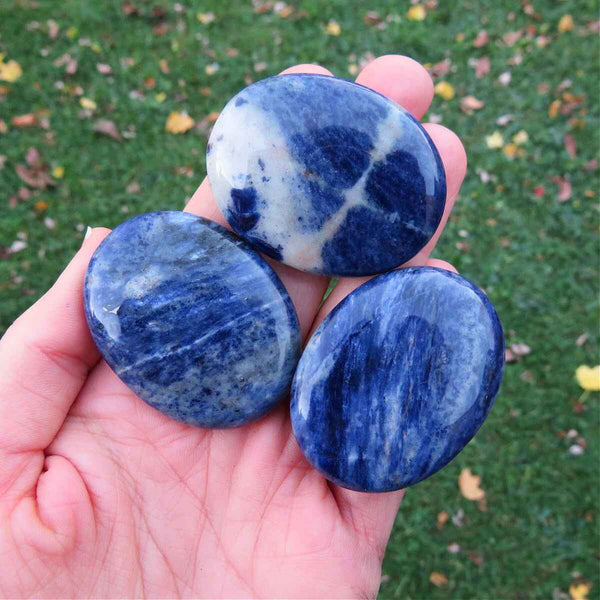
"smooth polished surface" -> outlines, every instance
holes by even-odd
[[[90,261],[84,287],[85,313],[95,342],[106,361],[124,383],[151,406],[179,421],[204,427],[236,427],[263,416],[287,393],[300,352],[301,343],[297,316],[290,298],[277,276],[265,261],[242,240],[221,226],[193,214],[173,211],[144,214],[121,224],[101,244]]]
[[[504,341],[501,325],[492,304],[480,290],[459,275],[430,267],[397,270],[370,280],[344,299],[323,322],[309,341],[300,360],[292,386],[291,419],[295,435],[306,458],[331,481],[351,489],[374,492],[397,490],[419,482],[442,468],[464,448],[485,420],[500,386],[504,362]]]
[[[215,123],[207,149],[207,169],[212,191],[222,212],[232,228],[260,251],[301,270],[330,275],[349,276],[380,273],[404,263],[418,253],[433,235],[442,217],[446,193],[445,173],[438,152],[424,129],[410,114],[392,101],[365,87],[345,80],[321,75],[289,74],[262,80],[241,91],[226,106]]]

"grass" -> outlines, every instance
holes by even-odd
[[[535,16],[509,0],[440,2],[421,23],[406,20],[407,1],[297,1],[301,19],[283,18],[270,10],[258,15],[248,1],[182,1],[185,11],[177,12],[172,2],[133,0],[140,14],[125,17],[119,1],[4,0],[0,6],[0,52],[20,63],[24,75],[0,95],[0,117],[8,126],[0,138],[0,155],[7,157],[0,178],[0,332],[49,287],[81,242],[85,225],[114,226],[129,216],[154,209],[181,209],[204,175],[205,133],[195,129],[180,137],[165,133],[164,124],[171,110],[186,110],[198,121],[217,110],[250,78],[257,79],[299,62],[320,62],[342,77],[350,77],[348,68],[367,54],[402,53],[432,65],[450,57],[453,69],[441,78],[453,85],[457,97],[447,101],[436,95],[429,114],[462,136],[471,164],[458,204],[436,253],[484,288],[496,306],[506,330],[507,344],[527,343],[533,351],[519,362],[508,365],[498,402],[478,436],[449,467],[407,493],[385,557],[381,598],[563,598],[572,583],[592,582],[590,598],[598,595],[599,395],[583,396],[573,377],[577,365],[598,363],[598,172],[583,167],[598,156],[598,35],[584,28],[597,17],[597,2],[535,0]],[[14,170],[33,146],[51,169],[64,166],[64,174],[51,189],[33,190],[30,198],[10,201],[24,185]],[[487,511],[459,495],[457,476],[465,466],[481,476],[487,502]],[[485,138],[498,129],[507,143],[522,129],[528,133],[523,155],[509,159],[501,149],[488,149]],[[97,118],[109,119],[131,135],[120,143],[92,131]],[[11,126],[12,117],[41,110],[50,128]],[[564,92],[583,97],[570,114],[548,115],[550,104],[558,98],[565,107]],[[383,30],[362,21],[367,9],[394,16]],[[530,40],[526,35],[511,46],[502,41],[502,35],[531,25],[537,29]],[[460,97],[477,96],[486,106],[469,116],[460,110]],[[98,106],[91,118],[82,118],[77,87]],[[557,199],[556,175],[570,180],[572,194],[564,203]],[[76,73],[69,75],[53,61],[67,53],[79,62]],[[489,57],[491,72],[478,79],[470,60]],[[575,29],[558,34],[558,24],[564,13],[574,16]],[[476,49],[472,42],[482,28],[489,32],[490,42]],[[438,589],[428,581],[432,571],[442,573],[449,581]],[[324,28],[332,18],[341,26],[340,36],[325,35]],[[566,133],[572,135],[578,148],[573,157],[562,144]],[[435,517],[443,510],[456,517],[438,530]],[[579,436],[588,445],[580,456],[568,452]],[[215,13],[215,21],[205,25],[196,18],[199,11]],[[60,26],[56,39],[49,38],[49,18]],[[25,248],[12,254],[9,249],[15,240],[26,241]],[[98,73],[97,62],[111,65],[112,75]],[[515,118],[503,127],[495,121],[505,113]],[[512,79],[506,87],[497,78],[508,70]],[[153,5],[166,9],[163,17],[152,17]],[[215,62],[220,68],[211,76],[204,69]],[[575,340],[586,331],[590,337],[580,346]],[[508,64],[515,55],[523,56],[521,65]],[[461,546],[458,554],[447,551],[451,543]],[[168,74],[159,68],[161,58],[168,62]],[[127,191],[132,182],[139,184],[140,192]],[[227,56],[227,47],[239,50],[238,56]],[[571,429],[578,431],[576,438],[563,437]],[[254,72],[257,63],[266,63],[264,71]],[[567,79],[571,87],[556,90]]]

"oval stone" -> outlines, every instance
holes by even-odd
[[[428,267],[396,270],[371,280],[357,289],[341,302],[320,325],[304,350],[292,384],[291,419],[295,435],[308,461],[330,480],[346,488],[371,492],[393,491],[412,485],[435,473],[455,457],[471,439],[485,420],[500,386],[504,363],[504,340],[501,325],[493,306],[482,292],[463,277],[450,272]]]
[[[261,417],[286,395],[300,354],[301,342],[297,316],[290,298],[278,277],[264,260],[243,241],[220,225],[189,213],[168,211],[145,214],[131,219],[120,225],[102,242],[90,261],[84,284],[85,314],[94,340],[105,360],[123,382],[142,399],[155,408],[178,421],[203,427],[222,428],[240,426]]]
[[[220,208],[231,227],[261,252],[301,270],[327,275],[352,276],[381,273],[406,262],[418,253],[432,237],[442,217],[446,193],[445,172],[437,150],[421,124],[397,104],[368,88],[345,80],[321,75],[291,74],[265,79],[249,86],[229,101],[214,125],[207,148],[207,169],[212,191]]]

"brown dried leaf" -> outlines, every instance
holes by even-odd
[[[586,343],[589,338],[589,333],[585,332],[579,336],[576,341],[576,345],[580,347],[581,346],[582,346]]]
[[[490,61],[488,57],[482,57],[477,59],[475,67],[476,71],[476,78],[480,78],[490,72]]]
[[[575,158],[577,152],[577,148],[576,143],[574,137],[570,134],[566,134],[564,137],[564,145],[567,152],[571,157],[571,158]]]
[[[43,168],[37,167],[27,168],[25,165],[17,164],[15,170],[18,176],[28,185],[36,188],[45,189],[46,187],[56,185],[53,180]]]
[[[487,32],[488,31],[483,30],[478,33],[473,43],[473,46],[477,48],[483,47],[485,45],[489,42],[489,36]]]
[[[485,491],[479,487],[482,478],[471,473],[470,469],[467,468],[462,470],[458,480],[458,484],[462,495],[467,499],[475,501],[482,500],[485,496]]]
[[[433,65],[429,68],[429,72],[432,78],[442,77],[450,71],[452,64],[451,59],[447,58]]]
[[[67,63],[65,68],[65,72],[70,75],[74,75],[77,71],[78,65],[78,60],[74,59],[71,58]]]
[[[93,130],[98,133],[109,136],[117,141],[122,141],[122,138],[114,122],[109,120],[104,119],[100,119],[93,125]]]
[[[377,11],[371,10],[373,11],[369,11],[364,15],[363,20],[365,24],[369,25],[376,24],[381,22],[381,17]]]
[[[448,584],[448,580],[446,576],[441,573],[433,571],[430,575],[429,579],[430,583],[431,583],[437,587],[441,587],[446,585]]]
[[[39,167],[41,163],[41,158],[39,153],[36,148],[30,147],[26,154],[26,161],[29,166]]]
[[[508,32],[503,35],[503,40],[507,46],[513,46],[521,38],[523,34],[523,30],[518,30],[513,32]]]
[[[25,127],[32,126],[36,124],[36,116],[32,113],[22,115],[13,117],[11,123],[15,126],[20,128]]]
[[[97,63],[96,67],[99,73],[107,75],[112,73],[112,68],[110,65],[103,63]]]
[[[569,180],[563,177],[559,176],[553,176],[552,180],[558,187],[558,193],[557,198],[559,202],[564,202],[570,199],[572,191],[571,185]]]
[[[484,560],[482,556],[478,555],[473,552],[468,552],[467,555],[470,560],[475,564],[479,566],[483,564]]]
[[[443,528],[444,524],[448,521],[449,517],[449,513],[446,511],[441,511],[437,516],[437,529],[440,530]]]
[[[469,95],[461,99],[460,104],[461,110],[465,113],[470,115],[475,111],[480,109],[484,107],[485,103],[473,96]]]

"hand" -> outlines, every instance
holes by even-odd
[[[234,430],[205,430],[180,424],[155,411],[135,396],[100,359],[85,322],[82,303],[83,278],[91,255],[109,230],[95,229],[50,291],[14,323],[0,342],[0,555],[3,561],[0,594],[6,597],[135,597],[139,596],[250,597],[374,597],[378,590],[383,554],[403,492],[373,495],[349,491],[329,483],[305,461],[291,432],[288,409],[285,405],[255,424]],[[368,65],[356,80],[391,98],[421,119],[434,95],[431,79],[422,66],[403,56],[383,56]],[[324,278],[272,263],[294,301],[305,338],[343,297],[367,278],[342,280],[319,311],[319,304],[329,282]],[[429,257],[446,222],[466,170],[465,154],[458,137],[440,125],[425,126],[441,154],[447,175],[448,198],[444,217],[433,239],[411,263],[453,268]],[[224,224],[205,179],[185,209]],[[285,72],[331,73],[315,65],[300,65]]]

